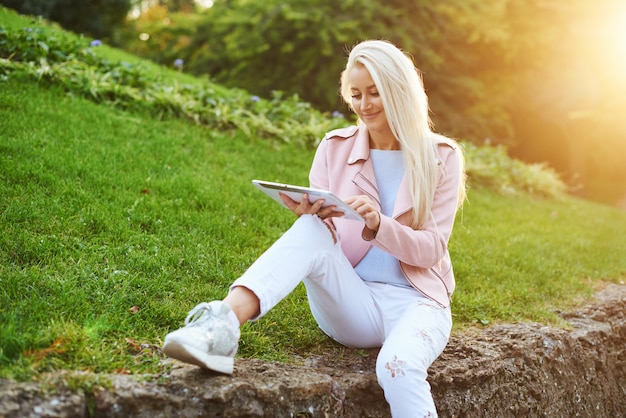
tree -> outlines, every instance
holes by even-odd
[[[338,94],[338,79],[350,47],[361,40],[376,38],[388,39],[400,46],[414,57],[416,66],[424,72],[435,120],[439,129],[453,136],[483,140],[486,136],[505,142],[512,139],[511,120],[504,107],[512,88],[498,73],[505,64],[504,54],[489,56],[494,49],[498,49],[506,26],[497,19],[502,8],[493,6],[507,1],[487,2],[476,0],[445,0],[433,2],[427,0],[376,2],[369,0],[350,0],[339,2],[332,0],[269,0],[262,2],[246,0],[222,0],[206,11],[199,23],[192,28],[174,23],[151,35],[155,38],[170,40],[151,56],[158,56],[160,62],[169,63],[176,58],[184,58],[186,70],[198,75],[207,74],[215,81],[228,86],[243,88],[262,96],[269,96],[274,89],[296,94],[323,110],[346,110]],[[189,39],[188,45],[176,48],[175,39]],[[486,16],[489,20],[489,27],[483,23]],[[496,88],[498,95],[490,95]]]
[[[172,12],[185,12],[187,13],[195,11],[196,4],[195,0],[168,0],[166,1],[168,9]]]
[[[15,10],[22,14],[31,15],[35,15],[47,17],[51,6],[52,2],[48,0],[0,0],[0,4],[2,4],[7,7]]]
[[[1,3],[16,10],[20,13],[38,15],[57,22],[66,29],[98,38],[111,38],[117,29],[121,27],[131,6],[131,0],[9,0],[0,0]]]
[[[262,2],[246,0],[217,1],[206,13],[205,18],[196,29],[192,43],[181,51],[188,65],[188,70],[196,74],[208,74],[216,81],[228,86],[244,88],[260,95],[269,96],[274,89],[298,94],[318,107],[327,110],[334,110],[342,107],[338,92],[338,77],[345,60],[346,50],[362,37],[360,26],[362,20],[372,21],[377,8],[370,2],[361,2],[350,0],[338,3],[332,0],[320,0],[316,1],[294,0],[289,2],[270,0]]]
[[[84,0],[55,0],[49,15],[50,19],[57,21],[65,28],[75,32],[87,34],[97,38],[109,38],[114,34],[114,30],[119,27],[123,23],[131,5],[129,0],[93,0],[85,2]]]

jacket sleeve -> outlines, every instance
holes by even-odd
[[[328,136],[325,136],[320,143],[317,148],[309,174],[309,181],[310,187],[325,190],[331,190],[330,186],[328,164],[329,164],[327,155],[329,146]],[[327,218],[322,221],[330,227],[334,239],[337,240],[335,224],[333,218]]]
[[[422,229],[416,230],[399,222],[393,218],[382,215],[379,229],[375,236],[370,242],[381,249],[391,254],[404,263],[422,268],[430,268],[436,266],[447,253],[447,246],[451,234],[458,205],[458,192],[461,176],[462,164],[459,154],[459,150],[445,146],[449,152],[439,154],[446,159],[441,164],[443,165],[438,182],[432,206],[431,216]]]
[[[326,156],[328,144],[326,136],[320,143],[317,148],[309,174],[309,179],[310,187],[326,190],[329,190],[328,168],[327,166],[328,162]]]

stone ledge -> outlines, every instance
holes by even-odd
[[[572,326],[571,330],[556,329],[536,324],[498,325],[453,337],[442,355],[431,368],[429,379],[441,417],[611,417],[626,416],[626,285],[609,285],[587,306],[562,315]],[[59,387],[55,394],[44,394],[37,384],[0,381],[0,417],[344,417],[390,417],[389,412],[374,373],[375,350],[369,355],[350,365],[333,358],[311,358],[302,367],[249,359],[237,359],[234,376],[222,376],[177,362],[168,376],[139,376],[111,375],[112,389],[99,388],[91,394],[72,393]]]

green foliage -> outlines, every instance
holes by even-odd
[[[110,38],[116,29],[122,25],[131,6],[130,0],[100,0],[96,2],[87,2],[83,0],[0,0],[0,4],[14,9],[21,13],[41,16],[57,22],[65,28],[74,32],[87,34],[99,38]]]
[[[236,90],[227,95],[219,94],[214,87],[200,84],[167,84],[143,65],[124,62],[114,63],[96,54],[97,48],[84,37],[76,37],[60,31],[29,27],[22,30],[0,29],[0,52],[10,59],[0,62],[0,76],[8,78],[11,71],[22,71],[40,81],[63,86],[67,91],[101,102],[109,103],[124,109],[148,112],[161,118],[184,118],[215,129],[235,129],[254,140],[263,139],[273,142],[291,143],[312,149],[322,135],[333,128],[347,123],[342,116],[329,116],[315,111],[309,103],[302,101],[295,95],[285,97],[282,93],[274,91],[269,101]],[[468,173],[474,185],[484,185],[506,192],[527,192],[554,197],[565,192],[565,187],[554,172],[542,165],[526,165],[519,161],[510,159],[502,148],[479,147],[467,143]]]
[[[51,9],[48,17],[53,20],[60,23],[63,27],[74,32],[87,34],[99,38],[111,38],[115,29],[121,26],[125,19],[131,5],[130,0],[100,0],[97,2],[86,2],[82,0],[55,0],[54,5]]]
[[[179,11],[191,11],[195,10],[196,6],[195,0],[166,0],[165,3],[167,3],[168,10],[172,12]]]
[[[324,132],[343,122],[343,118],[329,118],[313,110],[310,105],[299,100],[297,96],[286,97],[276,92],[269,103],[238,90],[226,95],[220,95],[210,86],[194,84],[166,84],[141,64],[135,65],[124,62],[113,63],[95,53],[96,46],[85,38],[69,36],[54,30],[35,29],[11,30],[0,28],[0,53],[9,58],[0,62],[0,76],[7,78],[11,72],[17,70],[27,73],[41,82],[63,85],[68,91],[97,101],[110,103],[122,108],[147,111],[161,118],[176,117],[191,119],[197,123],[220,129],[240,129],[251,139],[277,140],[312,147]]]
[[[477,146],[471,143],[465,143],[464,147],[467,163],[467,174],[470,184],[484,186],[503,194],[518,194],[523,191],[532,195],[555,198],[563,197],[567,191],[564,184],[556,172],[545,164],[526,164],[519,160],[510,158],[503,146]]]
[[[53,3],[49,0],[0,0],[0,4],[15,10],[22,14],[30,15],[47,16],[51,7]]]
[[[141,53],[164,64],[173,62],[177,58],[185,59],[185,70],[197,75],[207,74],[218,83],[232,87],[243,88],[268,99],[277,90],[295,93],[318,108],[330,111],[343,109],[337,90],[337,81],[344,62],[345,50],[359,40],[358,23],[362,18],[370,20],[374,17],[373,5],[370,1],[358,8],[360,15],[355,17],[352,12],[359,6],[356,1],[336,2],[327,0],[314,3],[300,0],[287,2],[273,0],[262,2],[237,0],[225,2],[217,2],[199,19],[175,14],[166,25],[156,14],[154,22],[136,22],[135,31],[150,33],[152,38],[144,46],[141,41],[130,41],[128,47],[132,51]],[[181,37],[188,40],[184,43],[180,42]]]
[[[511,121],[503,107],[511,90],[505,82],[491,83],[501,67],[479,72],[481,60],[476,54],[489,52],[498,36],[491,33],[504,30],[503,24],[497,23],[495,12],[482,1],[462,2],[451,0],[440,2],[374,2],[363,0],[337,2],[330,0],[305,0],[252,2],[245,0],[217,2],[201,16],[175,15],[164,24],[160,14],[136,22],[124,45],[130,50],[167,65],[180,57],[186,62],[185,70],[197,75],[207,74],[218,83],[242,88],[268,98],[272,91],[279,90],[295,93],[318,108],[326,110],[346,110],[338,94],[338,81],[349,49],[360,40],[375,38],[389,39],[414,56],[416,64],[427,74],[426,81],[437,124],[443,131],[455,136],[481,140],[486,137],[510,138],[512,134]],[[491,14],[494,25],[488,34],[480,20],[472,18]],[[139,41],[135,32],[144,32],[152,35],[147,42]],[[477,32],[470,43],[466,38],[468,33]],[[491,97],[491,87],[499,94]],[[489,86],[482,79],[489,77]]]
[[[80,60],[89,65],[95,64],[96,60],[92,48],[86,48],[88,41],[84,38],[71,35],[65,32],[51,32],[39,27],[25,27],[22,31],[16,30],[10,30],[0,27],[0,51],[3,57],[10,61],[23,62],[34,64],[44,62],[51,64],[61,63],[74,60]]]

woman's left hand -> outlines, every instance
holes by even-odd
[[[380,225],[380,213],[372,199],[368,196],[364,195],[358,195],[346,199],[345,202],[363,217],[367,228],[375,232],[377,232]]]
[[[324,199],[319,199],[314,202],[310,202],[308,194],[303,194],[300,202],[294,200],[284,193],[279,193],[279,195],[288,208],[299,217],[304,214],[316,215],[322,219],[335,216],[342,216],[343,212],[338,212],[334,211],[335,205],[324,206]]]

